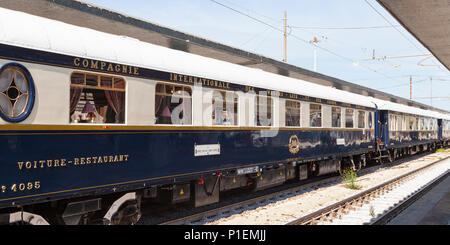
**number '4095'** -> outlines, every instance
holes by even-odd
[[[28,190],[39,189],[40,187],[40,181],[33,181],[35,182],[18,183],[12,184],[9,190],[12,191],[13,192],[20,192]],[[6,186],[2,185],[1,188],[1,193],[5,193],[9,189]]]

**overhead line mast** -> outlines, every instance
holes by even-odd
[[[283,62],[287,62],[287,13],[288,12],[284,11],[284,25],[283,32],[284,38],[283,55]]]

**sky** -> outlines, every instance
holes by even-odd
[[[144,20],[156,24],[281,61],[283,57],[283,25],[284,11],[287,11],[287,63],[310,70],[314,70],[314,54],[316,49],[317,72],[353,83],[379,90],[401,97],[409,99],[410,93],[410,76],[413,82],[412,96],[415,101],[450,111],[450,72],[434,57],[427,58],[430,52],[410,34],[382,7],[374,0],[348,0],[342,1],[328,0],[204,0],[84,0],[82,1]],[[317,48],[309,42],[315,37],[318,39]],[[376,59],[372,60],[374,52]],[[380,59],[386,55],[387,59]],[[414,56],[405,58],[401,56]],[[431,101],[429,97],[434,97]]]

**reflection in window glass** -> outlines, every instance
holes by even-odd
[[[415,130],[415,121],[414,117],[411,117],[410,115],[409,120],[409,130]]]
[[[346,109],[345,112],[345,127],[348,128],[353,128],[353,109]]]
[[[300,126],[300,102],[296,101],[294,101],[286,100],[286,126],[291,126],[296,127]]]
[[[215,90],[213,94],[212,103],[212,121],[213,125],[237,125],[238,120],[238,98],[236,93],[223,91]],[[229,104],[227,107],[227,103]]]
[[[365,128],[365,111],[358,111],[358,128]]]
[[[424,130],[428,131],[430,128],[430,124],[429,126],[430,122],[429,118],[425,118],[424,121]]]
[[[397,131],[401,131],[402,129],[402,117],[398,115],[396,116],[397,120]]]
[[[419,130],[424,131],[422,130],[426,130],[425,129],[424,119],[422,118],[420,118]]]
[[[98,77],[99,76],[95,75],[86,74],[86,85],[91,86],[98,87]]]
[[[70,123],[125,123],[125,81],[121,78],[115,78],[111,76],[106,76],[94,74],[82,73],[76,73],[71,74],[70,97]],[[120,86],[117,88],[112,87],[111,83],[113,79],[118,79]]]
[[[337,107],[332,107],[332,127],[341,127],[341,108]]]
[[[268,126],[272,125],[272,106],[273,102],[271,98],[271,97],[257,95],[255,98],[256,101],[255,106],[255,121],[256,126]],[[265,109],[265,111],[261,110],[260,112],[261,107]]]
[[[191,101],[192,91],[190,87],[186,86],[177,86],[170,84],[159,83],[156,85],[155,100],[155,124],[180,124],[187,125],[192,124],[192,112]],[[180,119],[180,122],[172,122],[172,114],[176,108],[181,105],[182,105],[180,112],[175,116]],[[178,102],[172,102],[172,98],[176,98],[173,100]]]
[[[368,118],[369,128],[371,129],[373,125],[373,112],[369,112]]]
[[[321,127],[322,125],[322,118],[321,105],[317,104],[310,104],[310,126],[313,127]]]
[[[110,88],[114,87],[112,85],[113,78],[109,77],[101,77],[101,79],[100,83],[102,88]]]

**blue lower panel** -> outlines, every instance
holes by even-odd
[[[0,207],[32,198],[53,197],[81,192],[119,187],[136,184],[171,182],[175,179],[199,174],[211,171],[222,171],[246,166],[281,163],[286,161],[311,159],[329,155],[342,155],[369,151],[373,143],[373,131],[322,131],[318,130],[304,131],[282,130],[271,137],[262,137],[260,130],[215,130],[203,131],[199,130],[167,131],[149,131],[34,131],[18,132],[6,131],[0,132]],[[194,156],[194,145],[205,145],[208,144],[220,144],[220,155],[202,156]],[[298,139],[299,152],[288,150],[295,147],[295,142],[289,142],[295,134]]]
[[[400,131],[390,131],[389,134],[390,143],[390,147],[403,147],[421,144],[425,144],[433,141],[437,141],[438,139],[438,132],[436,131],[427,131],[423,132],[415,131],[410,132]]]

